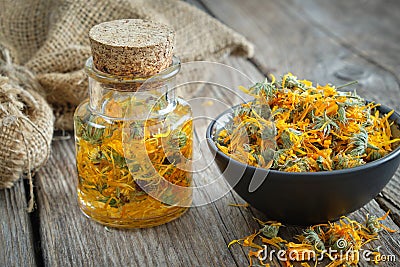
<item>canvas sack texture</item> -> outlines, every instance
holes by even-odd
[[[19,178],[22,173],[41,166],[48,156],[53,129],[73,130],[73,113],[77,105],[87,97],[87,78],[83,69],[86,59],[91,56],[88,34],[90,28],[99,23],[116,19],[137,18],[157,21],[170,25],[176,31],[175,53],[184,62],[199,60],[216,61],[229,54],[250,57],[253,52],[253,47],[245,38],[190,4],[175,0],[50,0],[16,0],[12,1],[0,0],[0,50],[0,74],[4,76],[0,77],[0,144],[5,144],[0,151],[0,188],[9,187]]]
[[[88,33],[91,27],[103,21],[128,18],[138,18],[158,21],[169,25],[176,31],[175,54],[180,57],[182,62],[197,60],[219,60],[224,56],[230,54],[248,57],[252,55],[252,45],[243,37],[197,8],[185,2],[173,0],[76,0],[72,1],[48,0],[16,0],[14,1],[3,1],[0,13],[0,22],[2,30],[0,34],[0,45],[9,50],[15,64],[23,65],[36,74],[39,82],[45,91],[46,99],[53,109],[56,118],[55,127],[67,130],[72,129],[72,115],[75,108],[87,95],[87,79],[83,69],[84,64],[90,53]]]

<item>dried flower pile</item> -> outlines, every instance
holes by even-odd
[[[331,85],[319,86],[314,87],[310,81],[301,80],[289,73],[284,75],[279,83],[273,77],[271,82],[265,81],[254,85],[248,89],[241,87],[241,89],[255,98],[252,102],[245,103],[235,110],[232,122],[223,130],[218,133],[216,142],[219,149],[229,156],[253,166],[275,169],[288,172],[325,171],[355,167],[380,158],[391,152],[400,140],[392,137],[391,127],[392,123],[388,119],[394,111],[381,115],[376,108],[380,104],[368,103],[355,93],[337,91],[335,87]]]
[[[248,254],[250,266],[270,266],[270,261],[273,254],[267,252],[273,249],[281,251],[282,253],[273,255],[286,263],[286,266],[293,266],[293,262],[301,262],[301,266],[310,266],[309,262],[314,260],[314,267],[321,261],[328,258],[330,262],[326,267],[347,266],[354,266],[358,264],[361,256],[360,255],[366,244],[378,238],[378,232],[385,230],[391,233],[396,232],[381,223],[389,214],[389,212],[379,218],[367,215],[365,223],[361,223],[343,216],[337,223],[333,223],[321,224],[309,227],[300,235],[296,237],[297,242],[290,242],[278,236],[281,223],[272,221],[264,222],[257,219],[262,228],[250,236],[229,242],[228,247],[236,243],[240,244],[241,246],[250,248]],[[370,261],[376,264],[383,258],[381,253],[377,250],[370,250],[366,255]]]

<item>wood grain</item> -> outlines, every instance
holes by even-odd
[[[197,172],[193,175],[197,186],[212,185],[203,190],[196,190],[195,203],[204,203],[220,197],[214,202],[191,209],[179,219],[165,225],[149,229],[121,230],[107,228],[88,219],[80,212],[76,199],[76,184],[74,140],[52,142],[53,151],[49,162],[36,175],[37,210],[31,215],[25,212],[26,204],[25,191],[22,183],[18,183],[12,190],[0,190],[0,242],[3,246],[0,252],[0,266],[33,266],[42,264],[46,266],[248,266],[247,250],[237,245],[227,248],[229,242],[254,232],[259,226],[253,218],[269,219],[255,209],[232,207],[230,203],[245,203],[233,192],[229,191],[216,166],[210,160],[211,156],[205,142],[205,131],[210,120],[231,105],[240,103],[247,97],[237,90],[238,85],[247,86],[262,79],[265,73],[272,72],[278,75],[290,71],[301,77],[324,83],[343,84],[355,78],[361,83],[356,87],[360,95],[400,110],[399,66],[399,23],[397,2],[393,0],[380,4],[370,0],[347,1],[343,0],[333,1],[298,0],[272,1],[253,0],[249,1],[232,0],[228,1],[190,0],[189,2],[204,10],[244,35],[256,45],[255,58],[250,61],[238,58],[228,58],[225,63],[235,69],[230,69],[221,65],[208,70],[210,83],[195,88],[180,88],[180,92],[193,106],[196,130],[195,155]],[[363,221],[367,213],[382,215],[388,208],[395,212],[384,224],[399,231],[400,219],[400,169],[379,196],[349,217]],[[382,231],[380,239],[370,244],[371,248],[382,245],[381,252],[385,254],[395,254],[397,262],[385,262],[380,266],[397,266],[400,255],[399,233],[391,234]],[[293,240],[293,236],[302,232],[304,228],[288,226],[281,229],[282,237]],[[271,266],[284,266],[274,257]],[[358,266],[370,266],[365,259]]]
[[[371,99],[395,108],[399,110],[400,104],[396,96],[400,96],[400,90],[397,78],[385,67],[375,63],[368,58],[354,52],[354,50],[340,43],[328,33],[313,24],[286,1],[267,2],[259,1],[247,1],[245,5],[240,1],[219,1],[203,0],[204,9],[210,11],[214,16],[243,34],[256,44],[255,61],[264,69],[272,69],[276,73],[293,72],[301,77],[306,77],[324,83],[331,82],[339,85],[354,79],[359,80],[358,93],[366,98]],[[385,197],[379,198],[379,202],[386,211],[389,207],[394,209],[394,214],[398,214],[399,190],[399,170],[381,194]],[[362,209],[356,212],[351,216],[361,219],[364,215],[365,211],[381,213],[382,209],[373,201]],[[398,215],[392,218],[398,223]],[[366,260],[360,265],[367,265]],[[395,226],[394,222],[390,221],[391,225]],[[395,242],[397,249],[399,242]],[[250,19],[255,17],[260,19]],[[295,228],[295,233],[299,230]]]
[[[291,1],[283,1],[286,5],[298,10],[305,15],[306,20],[312,25],[319,28],[334,40],[340,44],[378,68],[385,71],[390,76],[396,77],[396,84],[388,83],[388,86],[392,85],[397,88],[400,83],[400,47],[397,40],[400,38],[400,33],[398,30],[400,26],[400,7],[395,0],[386,1],[385,4],[375,1],[351,1],[339,0],[334,2],[330,1],[300,0],[295,0]],[[400,168],[382,192],[382,196],[379,200],[382,205],[389,207],[395,213],[400,212]],[[384,99],[379,102],[388,105],[400,111],[400,90],[391,90],[390,94],[386,95],[371,84],[368,88],[373,93],[379,92]],[[337,77],[350,80],[353,76],[365,76],[363,67],[349,65],[335,73]],[[381,76],[382,81],[386,80],[385,76]],[[397,224],[400,225],[400,221],[396,219]]]
[[[377,199],[378,203],[386,210],[390,210],[392,213],[391,217],[392,216],[395,222],[400,226],[400,170],[398,170],[388,184],[383,190],[380,195]]]
[[[348,47],[355,53],[368,60],[372,63],[378,65],[399,78],[400,76],[400,46],[397,44],[400,37],[399,26],[400,28],[400,6],[396,0],[389,0],[382,2],[370,0],[360,1],[349,1],[343,0],[333,1],[325,0],[321,1],[311,0],[294,0],[285,2],[294,7],[315,25],[315,27],[319,27],[325,32],[342,45]]]
[[[34,247],[32,237],[33,237],[29,215],[26,210],[27,206],[23,181],[20,181],[15,184],[13,188],[9,189],[0,190],[0,242],[1,246],[0,253],[0,266],[35,266],[35,258]]]
[[[84,217],[79,210],[76,199],[76,183],[75,158],[73,140],[53,142],[53,153],[47,165],[37,174],[38,192],[38,205],[40,209],[40,228],[44,261],[47,266],[104,266],[108,265],[151,266],[245,266],[249,263],[241,247],[235,247],[230,250],[226,246],[232,239],[246,235],[251,232],[254,224],[250,214],[244,214],[238,209],[227,205],[236,202],[232,192],[228,192],[220,199],[210,204],[190,209],[187,213],[177,220],[165,225],[153,228],[136,230],[122,230],[108,229]],[[218,99],[228,99],[227,105],[233,104],[234,98],[224,96],[226,88],[222,88],[219,93],[210,88],[206,88],[193,95],[189,99],[201,99],[194,106],[198,104],[200,113],[204,101],[203,96],[211,96]],[[194,180],[200,181],[214,176],[218,171],[214,164],[201,172],[195,174]],[[252,74],[261,77],[251,64],[242,59],[233,59],[231,65],[241,66],[247,72],[253,68]],[[204,139],[205,127],[209,120],[205,120],[197,123],[196,131],[199,142]],[[200,192],[199,197],[207,200],[221,193],[215,186],[209,191]],[[195,157],[204,159],[203,153],[207,153],[207,149],[204,145],[195,151]],[[228,75],[227,80],[240,82],[237,77],[233,77],[228,73],[220,73],[219,77]],[[210,116],[215,117],[220,111],[212,107]]]
[[[317,27],[309,21],[306,13],[301,12],[287,1],[266,1],[258,0],[246,1],[246,5],[241,0],[222,1],[202,0],[206,7],[215,16],[223,22],[244,35],[255,44],[255,60],[265,69],[269,69],[278,76],[290,71],[296,75],[312,80],[321,84],[330,83],[339,85],[344,84],[351,80],[358,80],[359,84],[355,87],[345,88],[348,90],[356,88],[358,93],[367,99],[374,100],[400,111],[400,104],[396,96],[400,96],[400,90],[397,78],[385,69],[372,63],[356,54],[350,49],[342,45],[322,29]]]
[[[271,1],[267,2],[259,0],[248,1],[245,5],[240,0],[220,1],[203,0],[206,9],[219,19],[243,34],[256,44],[255,60],[266,69],[273,69],[275,73],[279,74],[290,71],[302,77],[308,78],[323,84],[329,82],[336,84],[343,84],[351,80],[358,80],[357,92],[367,99],[374,100],[400,111],[400,89],[397,77],[385,67],[373,62],[381,60],[381,53],[370,53],[368,58],[358,54],[348,45],[338,42],[336,37],[324,29],[329,25],[334,24],[333,19],[324,24],[323,15],[317,14],[320,9],[310,7],[307,11],[299,12],[302,1],[295,2],[292,6],[290,1]],[[388,202],[393,202],[394,207],[400,207],[400,168],[387,187],[382,191]],[[372,20],[368,25],[374,22],[377,15],[370,15],[377,11],[372,8],[377,5],[370,2],[362,7],[366,15],[363,20],[368,18]],[[361,25],[357,28],[360,22],[355,22],[354,28],[347,25],[348,32],[354,29],[363,33],[365,42],[369,42],[367,30]],[[336,7],[331,7],[334,2],[323,1],[325,6],[329,4],[330,8],[326,13],[331,12],[331,17],[339,13]],[[394,28],[399,19],[391,14],[388,19],[395,22],[388,31]],[[320,22],[323,26],[317,27],[314,21],[314,17],[321,17]],[[389,46],[388,51],[382,47],[382,54],[391,55]],[[345,23],[350,23],[345,21],[337,23],[336,28]],[[344,1],[340,1],[338,7],[344,6]],[[384,47],[385,42],[379,44]],[[389,38],[395,38],[396,34]]]

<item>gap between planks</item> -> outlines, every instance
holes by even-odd
[[[378,101],[385,104],[390,103],[395,107],[399,104],[391,95],[399,95],[400,91],[397,77],[386,71],[386,69],[371,63],[357,54],[355,59],[350,55],[355,53],[341,44],[333,37],[320,28],[314,29],[313,24],[306,18],[301,17],[291,6],[280,2],[268,2],[269,12],[264,12],[266,15],[263,22],[250,20],[249,12],[262,12],[262,4],[268,5],[265,2],[253,0],[253,1],[242,2],[240,8],[238,6],[238,1],[232,1],[228,3],[224,1],[218,2],[206,0],[202,0],[201,3],[205,10],[218,19],[222,20],[229,26],[246,35],[246,37],[255,43],[256,47],[256,57],[259,58],[258,65],[264,66],[264,69],[271,68],[284,69],[278,65],[279,60],[273,58],[279,57],[279,53],[272,54],[275,46],[279,45],[281,50],[285,51],[298,60],[305,59],[305,55],[301,56],[290,50],[292,43],[287,44],[281,41],[273,41],[262,49],[260,49],[262,45],[265,41],[261,38],[264,35],[277,36],[282,35],[294,38],[301,36],[290,26],[294,23],[290,21],[280,21],[279,12],[290,12],[292,18],[296,23],[297,28],[301,29],[302,33],[307,36],[307,44],[316,44],[319,40],[321,46],[326,47],[327,52],[337,57],[338,65],[343,65],[345,69],[349,63],[362,66],[368,75],[368,79],[360,80],[364,87],[361,93],[371,99],[377,98]],[[319,55],[321,59],[311,57],[307,57],[307,63],[301,71],[315,77],[323,77],[322,80],[333,81],[338,80],[336,74],[338,71],[330,66],[332,58],[327,55]],[[311,68],[316,60],[322,61],[314,64],[326,64],[327,68],[324,72],[317,71]],[[236,18],[249,18],[249,21],[244,21],[240,24]],[[378,85],[381,77],[384,77],[384,86]],[[392,180],[399,179],[400,168]],[[376,95],[375,88],[381,88],[381,94]],[[268,59],[272,65],[268,66],[263,59]],[[321,38],[320,34],[325,34],[327,39]],[[393,180],[389,185],[390,186],[397,184]],[[259,6],[258,10],[253,9],[254,6]],[[313,51],[310,55],[316,56]],[[299,65],[294,64],[294,65],[297,69]],[[278,31],[277,25],[281,26]],[[397,213],[400,210],[393,210]],[[242,23],[247,23],[244,27]]]
[[[40,231],[45,264],[50,265],[74,264],[80,266],[86,261],[89,267],[97,263],[129,264],[133,265],[141,263],[146,263],[150,265],[198,265],[217,266],[230,265],[243,266],[248,264],[248,259],[242,248],[236,247],[228,249],[226,245],[233,239],[242,237],[256,227],[250,215],[244,214],[233,207],[228,207],[227,203],[234,202],[233,192],[229,192],[224,198],[204,207],[194,208],[179,219],[168,224],[154,228],[129,231],[119,231],[111,229],[109,233],[104,233],[104,227],[89,221],[81,215],[76,205],[75,194],[76,173],[74,165],[73,140],[67,141],[54,141],[53,146],[53,152],[49,162],[37,175],[37,184],[41,187],[37,190],[40,213]],[[226,62],[230,65],[243,66],[252,66],[242,59],[232,59],[232,63]],[[107,239],[109,250],[106,255],[101,254],[104,248],[97,246]],[[137,248],[139,253],[131,253],[130,258],[124,258],[125,251],[129,251],[131,246]],[[213,97],[213,91],[203,91]],[[218,172],[217,167],[213,166],[212,173]],[[228,78],[236,84],[236,77]],[[200,134],[204,137],[204,124]],[[118,251],[112,247],[119,243]],[[255,71],[254,75],[262,75]],[[157,251],[155,257],[150,256]],[[147,241],[139,243],[142,239]]]

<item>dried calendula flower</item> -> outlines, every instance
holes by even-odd
[[[176,122],[176,129],[164,129],[164,132],[154,131],[155,119],[149,119],[140,124],[136,122],[131,123],[120,120],[115,120],[111,123],[105,123],[103,118],[98,116],[89,116],[85,122],[81,122],[79,117],[76,118],[77,166],[79,174],[78,197],[86,203],[90,203],[91,215],[101,217],[104,222],[112,222],[116,220],[131,220],[131,218],[143,218],[147,216],[161,216],[180,206],[175,207],[170,203],[179,203],[187,201],[190,197],[188,191],[177,191],[174,186],[189,187],[191,182],[191,178],[185,168],[179,168],[185,164],[185,159],[190,159],[192,152],[192,121],[188,120],[180,125]],[[178,115],[187,113],[184,107],[178,107],[175,111]],[[149,195],[149,192],[158,196],[161,201]]]
[[[338,222],[315,225],[304,230],[302,234],[295,236],[296,242],[286,240],[278,236],[280,223],[272,221],[264,222],[256,218],[255,219],[261,226],[260,230],[246,237],[230,242],[228,247],[236,243],[249,248],[248,254],[250,266],[269,266],[268,261],[272,261],[273,254],[271,251],[275,250],[278,259],[283,261],[286,266],[293,266],[293,262],[301,262],[301,266],[316,266],[321,261],[329,267],[340,266],[356,266],[360,260],[360,254],[366,244],[374,240],[378,239],[378,233],[384,230],[390,233],[396,232],[386,226],[381,222],[387,218],[389,211],[386,214],[379,218],[373,215],[367,215],[365,224],[359,222],[343,216]],[[376,264],[378,263],[381,255],[379,251],[370,250],[370,260]],[[253,264],[255,260],[259,265]],[[308,262],[315,262],[310,265]]]
[[[241,90],[253,96],[254,100],[241,105],[234,112],[231,123],[222,131],[218,133],[216,142],[219,149],[230,157],[253,166],[292,172],[304,172],[327,171],[355,167],[380,158],[392,151],[400,143],[400,138],[394,138],[391,129],[394,123],[389,120],[394,111],[381,115],[377,109],[380,104],[368,103],[354,92],[345,92],[337,91],[335,86],[328,84],[324,86],[319,85],[315,86],[309,81],[299,79],[289,73],[283,76],[280,82],[276,82],[273,75],[271,83],[267,79],[248,88],[240,87]],[[350,83],[343,86],[354,84]]]

